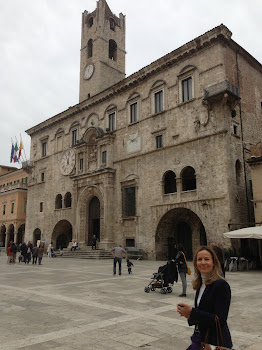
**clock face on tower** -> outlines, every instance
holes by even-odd
[[[65,151],[62,157],[60,167],[61,173],[64,175],[69,175],[73,170],[75,166],[75,152],[71,149],[66,151]]]
[[[91,64],[87,66],[85,70],[84,79],[88,79],[87,80],[91,78],[93,74],[94,70],[94,66],[95,65]]]

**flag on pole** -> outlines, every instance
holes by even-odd
[[[22,139],[20,139],[19,153],[18,158],[19,160],[21,156],[21,152],[23,148]]]
[[[12,163],[14,155],[14,146],[12,141],[11,154],[10,159],[10,163]]]

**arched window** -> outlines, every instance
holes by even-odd
[[[88,58],[92,57],[93,55],[93,40],[91,39],[89,39],[87,47],[88,47]]]
[[[241,163],[238,159],[235,164],[236,181],[237,185],[240,185],[241,179]]]
[[[61,209],[62,207],[62,196],[61,194],[57,194],[55,202],[55,209]]]
[[[182,172],[182,190],[185,191],[195,190],[196,188],[196,177],[194,168],[193,168],[189,166],[185,168],[184,168]]]
[[[117,45],[115,41],[113,40],[109,40],[109,58],[115,61],[117,60]]]
[[[66,208],[70,208],[71,206],[72,201],[72,197],[70,192],[67,192],[64,198],[64,207]]]
[[[110,23],[110,29],[114,31],[115,31],[115,22],[111,17],[109,21]]]
[[[88,25],[90,29],[93,25],[93,17],[90,17],[88,21]]]
[[[165,174],[164,179],[164,194],[173,193],[177,192],[176,180],[176,176],[174,172],[173,171],[169,171]]]

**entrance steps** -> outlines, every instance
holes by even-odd
[[[63,252],[63,256],[62,254],[61,257],[59,251],[56,251],[56,257],[61,258],[67,258],[86,259],[111,259],[113,258],[111,252],[104,249],[93,249],[92,251],[91,247],[84,247],[80,249],[73,251],[72,252],[70,248],[64,248],[62,252]]]

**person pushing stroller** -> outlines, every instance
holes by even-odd
[[[131,262],[129,258],[126,258],[127,266],[128,270],[128,274],[132,274],[132,266],[134,266],[132,262]]]

